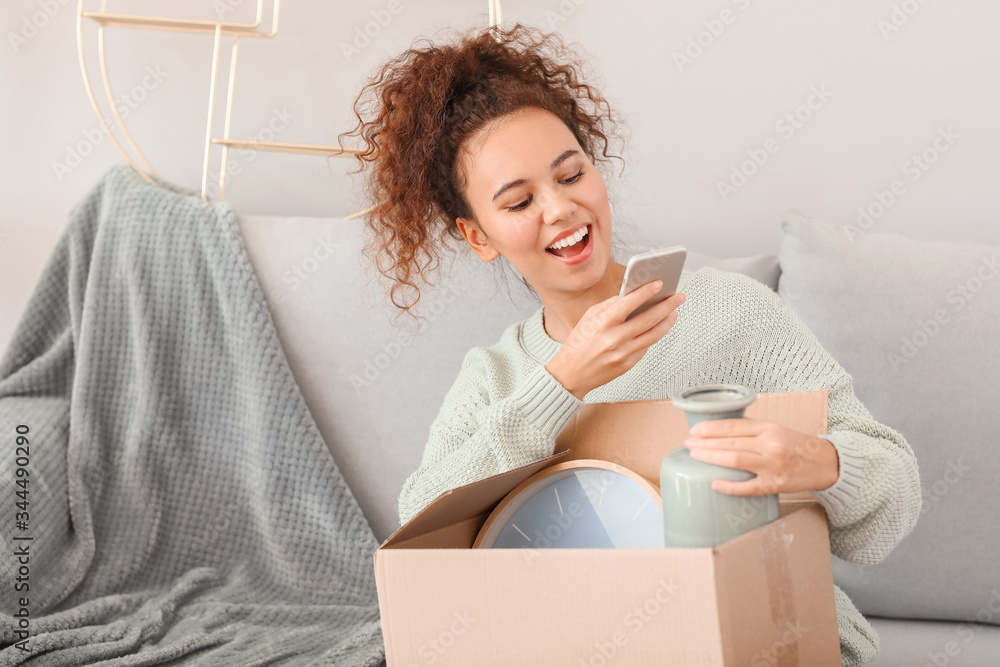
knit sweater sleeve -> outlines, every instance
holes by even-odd
[[[810,492],[825,509],[830,527],[831,552],[839,558],[861,564],[874,564],[884,559],[900,540],[912,530],[919,516],[922,498],[917,460],[911,448],[901,434],[876,420],[854,394],[852,376],[836,362],[787,303],[767,287],[748,278],[738,278],[754,293],[749,300],[761,311],[752,316],[756,324],[754,338],[760,339],[765,362],[761,365],[763,376],[759,380],[765,391],[828,390],[828,432],[819,436],[833,444],[839,457],[839,476],[831,487]]]
[[[399,497],[399,521],[403,525],[443,492],[537,461],[553,454],[557,436],[583,402],[571,393],[548,372],[543,364],[535,362],[518,374],[511,360],[488,348],[475,347],[466,354],[456,381],[447,393],[438,415],[432,423],[420,466],[405,482]]]

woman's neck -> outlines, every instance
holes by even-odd
[[[585,291],[573,294],[565,298],[550,297],[543,300],[543,325],[548,336],[557,342],[564,343],[589,308],[598,303],[619,294],[625,271],[625,266],[613,261],[609,261],[608,267],[601,281]]]

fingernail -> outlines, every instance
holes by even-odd
[[[654,284],[654,291],[659,291],[662,287],[662,282],[661,280],[657,280]]]

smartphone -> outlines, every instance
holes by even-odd
[[[632,256],[627,263],[625,275],[621,288],[619,299],[643,285],[658,279],[662,281],[662,288],[634,310],[626,317],[626,321],[652,307],[676,293],[686,256],[686,248],[679,245],[645,252]]]

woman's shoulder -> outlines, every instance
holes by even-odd
[[[684,310],[691,311],[695,317],[690,318],[716,331],[724,331],[769,319],[785,306],[779,296],[765,284],[745,274],[706,266],[693,271],[683,271],[678,290],[686,295],[685,303],[677,309],[683,321]]]
[[[682,284],[686,275],[688,281],[693,280],[698,284],[712,284],[716,287],[727,286],[753,292],[761,291],[774,294],[773,290],[762,282],[744,273],[710,266],[703,266],[693,271],[686,270],[682,271]]]

